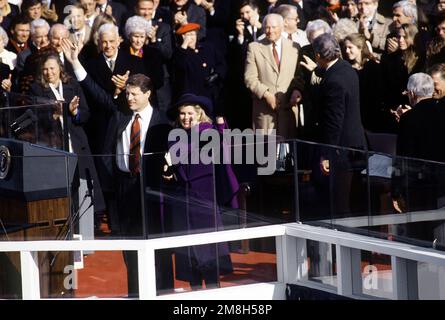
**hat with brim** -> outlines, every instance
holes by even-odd
[[[199,30],[200,28],[200,24],[194,23],[188,23],[180,27],[176,30],[176,34],[181,35],[191,31]]]
[[[167,111],[167,115],[170,120],[175,121],[178,116],[180,107],[184,106],[193,105],[191,106],[199,105],[204,111],[208,117],[212,117],[213,109],[213,105],[212,101],[208,98],[204,96],[200,96],[193,94],[188,93],[182,95],[174,105]]]

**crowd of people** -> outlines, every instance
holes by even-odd
[[[166,214],[149,214],[145,225],[133,223],[141,209],[139,172],[146,171],[144,185],[158,191],[164,183],[174,192],[186,186],[203,208],[190,203],[182,210],[192,214],[181,226],[172,227],[171,231],[183,230],[184,226],[203,229],[222,224],[208,213],[215,203],[236,206],[235,196],[238,188],[235,176],[229,167],[222,168],[220,176],[228,181],[225,200],[216,199],[210,192],[214,181],[208,177],[210,168],[204,165],[168,166],[165,156],[152,156],[141,162],[141,153],[162,154],[168,150],[167,136],[173,125],[190,131],[195,125],[202,131],[213,127],[219,130],[224,126],[242,129],[250,128],[276,134],[286,139],[294,138],[359,149],[367,149],[367,132],[399,134],[399,155],[445,161],[443,151],[435,143],[441,137],[445,91],[445,1],[431,1],[327,0],[65,0],[52,1],[32,0],[0,1],[0,80],[2,90],[67,102],[68,115],[69,150],[80,155],[80,179],[86,170],[94,173],[95,190],[103,195],[103,204],[95,203],[96,211],[106,210],[112,232],[126,237],[166,231]],[[217,255],[226,257],[225,269],[231,269],[226,247],[201,247],[177,252],[178,271],[188,268],[186,279],[198,287],[202,279],[215,284],[213,261]],[[134,253],[125,253],[129,274],[129,292],[137,295],[137,263]],[[160,213],[162,198],[151,195],[143,210]],[[159,252],[156,260],[162,268],[171,268],[171,257]],[[320,169],[327,175],[336,164],[321,156]],[[171,277],[158,278],[159,288],[171,288]],[[96,157],[94,162],[85,155],[116,154],[115,159]],[[181,220],[176,217],[169,222],[173,225]],[[62,118],[60,110],[53,119]]]

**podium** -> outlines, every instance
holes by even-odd
[[[67,152],[17,140],[0,138],[0,218],[6,228],[0,234],[0,240],[4,241],[21,240],[59,240],[70,239],[70,225],[69,220],[71,203],[70,198],[70,187],[75,175],[77,160],[76,155]],[[66,266],[74,264],[72,252],[39,252],[40,287],[41,297],[62,297],[70,293],[70,289],[64,287],[64,270]],[[20,256],[18,252],[0,254],[0,298],[21,298],[20,263]]]

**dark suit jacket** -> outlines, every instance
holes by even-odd
[[[156,43],[151,43],[147,46],[153,47],[159,50],[162,55],[163,60],[166,62],[170,60],[172,56],[173,52],[173,46],[172,31],[170,25],[166,23],[156,20],[152,20],[153,25],[159,26],[156,35],[156,39],[157,39]]]
[[[215,12],[213,16],[206,10],[207,30],[206,41],[211,42],[214,47],[225,55],[227,51],[228,41],[226,30],[227,24],[229,20],[230,16],[230,1],[224,0],[214,0],[214,6]]]
[[[116,20],[117,25],[120,26],[123,21],[127,11],[127,8],[122,4],[118,2],[114,2],[110,0],[108,0],[108,2],[107,6],[110,6],[112,9],[112,14],[113,16]]]
[[[190,23],[198,23],[201,27],[198,33],[198,39],[200,40],[206,37],[206,12],[203,8],[196,5],[193,1],[189,0],[185,6],[180,9],[179,10],[173,2],[170,7],[172,15],[172,20],[174,23],[174,15],[179,11],[185,11],[187,15],[187,21]]]
[[[160,21],[165,23],[171,26],[172,24],[172,17],[171,12],[169,7],[159,5],[157,9],[156,10],[154,18],[155,21]]]
[[[125,74],[128,69],[130,74],[141,73],[145,73],[145,68],[141,59],[135,56],[132,56],[123,50],[120,49],[115,64],[114,73],[111,72],[102,53],[99,54],[88,62],[86,69],[88,73],[97,84],[109,95],[112,100],[114,94],[115,86],[111,80],[112,74]],[[94,153],[98,152],[102,149],[104,141],[106,140],[106,132],[111,115],[99,109],[91,107],[92,115],[87,127],[87,133],[90,140],[91,147]],[[114,103],[118,105],[121,112],[132,114],[126,103],[125,93],[123,92],[118,97]],[[92,106],[95,100],[95,91],[92,94],[86,93],[88,104]]]
[[[56,12],[58,16],[58,22],[62,24],[65,18],[68,14],[64,13],[64,10],[66,6],[71,5],[76,1],[73,0],[52,0],[51,3],[50,7],[52,7],[54,3],[56,11]]]
[[[11,8],[11,12],[9,15],[5,16],[0,24],[0,25],[9,35],[9,30],[12,20],[15,16],[19,15],[20,11],[17,5],[9,4]]]
[[[444,102],[433,99],[426,99],[415,105],[413,109],[403,114],[400,119],[397,140],[397,154],[403,156],[432,160],[436,161],[445,162],[445,149],[441,147],[443,138],[445,135],[445,106]]]
[[[303,0],[303,8],[302,8],[298,5],[296,5],[296,1],[292,0],[287,0],[287,3],[293,5],[297,7],[297,10],[300,21],[298,25],[299,29],[305,30],[308,22],[313,19],[314,13],[316,9],[316,4],[315,6],[314,1],[308,0]]]
[[[80,86],[75,81],[69,80],[68,82],[63,84],[63,93],[66,103],[68,103],[72,100],[74,96],[78,96],[80,99],[78,110],[78,118],[70,115],[67,116],[67,126],[71,141],[74,153],[78,155],[79,172],[80,178],[84,179],[88,178],[86,172],[88,169],[93,180],[94,193],[95,197],[94,203],[95,207],[95,211],[101,211],[105,209],[102,193],[94,163],[89,146],[87,137],[83,129],[82,125],[88,121],[90,114],[86,99]],[[30,91],[31,95],[39,97],[46,98],[45,100],[51,99],[53,101],[57,99],[50,88],[46,88],[37,83],[32,83]],[[51,114],[49,119],[52,119]]]
[[[163,62],[162,57],[159,50],[153,47],[145,46],[143,48],[143,57],[139,59],[141,59],[143,63],[145,68],[144,72],[152,81],[155,89],[159,89],[163,85],[164,79]],[[125,52],[130,54],[130,43],[126,42],[121,45],[121,51],[125,51]]]
[[[329,68],[324,74],[319,89],[321,120],[320,127],[321,132],[320,139],[322,143],[347,147],[358,148],[366,148],[366,142],[363,127],[361,123],[360,109],[359,82],[357,74],[349,63],[340,58],[336,63]]]
[[[219,85],[225,77],[227,71],[225,61],[220,52],[218,52],[209,44],[205,43],[201,43],[197,51],[190,49],[177,48],[173,56],[173,64],[174,80],[173,85],[174,99],[185,93],[192,93],[209,97],[214,98],[218,91]],[[212,74],[212,70],[220,77],[210,85],[206,79]]]
[[[146,221],[149,234],[154,234],[162,231],[162,226],[160,212],[161,199],[159,194],[162,178],[163,167],[165,162],[164,155],[168,148],[168,134],[171,128],[167,121],[155,107],[153,113],[146,136],[144,153],[154,153],[151,155],[144,156],[143,164],[144,190],[153,190],[155,194],[147,194],[145,199],[146,203],[145,209],[148,217]],[[125,236],[140,235],[141,226],[133,224],[140,222],[140,190],[141,186],[137,178],[132,182],[128,183],[128,179],[122,179],[122,173],[116,165],[115,156],[103,158],[105,165],[112,180],[116,191],[119,204],[121,221],[121,230]],[[95,94],[95,106],[113,114],[108,127],[107,134],[108,139],[104,142],[103,154],[115,155],[116,151],[117,143],[126,127],[132,118],[132,114],[126,114],[119,112],[118,107],[104,90],[94,82],[89,75],[80,83],[87,93]],[[127,214],[133,216],[136,220],[127,219],[122,216]],[[132,201],[123,197],[126,194],[132,194],[128,197],[134,197]],[[123,208],[126,212],[121,212]]]
[[[86,70],[99,85],[107,92],[112,95],[114,94],[115,86],[111,80],[112,74],[125,74],[127,70],[130,71],[130,75],[138,73],[145,73],[145,69],[142,61],[140,58],[131,55],[127,52],[123,50],[119,50],[115,63],[114,71],[112,72],[108,66],[106,61],[102,53],[99,53],[96,57],[89,60],[86,66]],[[125,100],[120,99],[118,101],[121,111],[125,111]]]

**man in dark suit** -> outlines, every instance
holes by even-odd
[[[316,1],[306,0],[288,0],[287,2],[288,4],[296,6],[297,8],[299,20],[299,24],[298,25],[299,29],[305,30],[306,26],[309,21],[313,19],[314,13],[316,9],[315,5]]]
[[[173,28],[176,30],[182,26],[188,23],[196,23],[200,25],[200,31],[199,29],[198,39],[200,40],[206,37],[206,24],[207,26],[206,17],[206,13],[204,9],[196,5],[193,0],[172,0],[170,7],[170,10],[172,14]]]
[[[445,120],[445,107],[442,100],[433,99],[434,87],[434,81],[430,76],[424,73],[417,73],[410,76],[408,81],[406,93],[409,99],[412,109],[402,114],[400,118],[397,140],[397,154],[406,157],[438,161],[435,162],[398,158],[395,165],[400,173],[393,177],[393,198],[396,204],[396,209],[405,212],[424,210],[434,210],[441,206],[440,200],[444,195],[445,166],[437,162],[445,162],[445,151],[441,146],[443,137],[445,133],[445,128],[443,124]],[[433,221],[426,221],[422,223],[411,223],[406,228],[406,236],[417,239],[431,241],[437,239],[436,228],[441,224]],[[439,242],[443,242],[442,235]]]
[[[259,7],[256,1],[252,0],[243,0],[238,8],[238,18],[235,25],[236,31],[234,37],[229,43],[228,56],[227,60],[229,64],[227,78],[224,88],[225,106],[225,114],[231,127],[243,129],[251,128],[252,118],[252,101],[251,94],[244,82],[244,74],[248,45],[262,35],[262,26],[260,20]]]
[[[127,10],[125,6],[123,4],[109,0],[96,0],[96,11],[99,13],[106,13],[112,15],[116,20],[117,25],[120,26],[123,21],[123,19],[126,14]]]
[[[227,51],[227,35],[225,31],[230,15],[230,1],[224,0],[201,0],[199,6],[205,10],[206,14],[207,27],[206,34],[206,40],[212,44],[218,51],[225,55]]]
[[[166,112],[167,109],[170,108],[172,95],[171,90],[170,70],[169,65],[173,52],[173,48],[172,31],[170,25],[166,23],[161,19],[153,19],[154,13],[154,0],[138,0],[134,9],[136,15],[141,16],[152,24],[152,28],[148,33],[149,42],[148,46],[154,48],[160,52],[162,57],[162,66],[164,78],[162,86],[156,90],[156,94],[160,109]]]
[[[57,22],[63,23],[65,17],[69,14],[65,8],[70,5],[73,5],[75,2],[75,0],[47,0],[42,2],[43,5],[42,8],[43,11],[49,11],[51,15],[51,11],[56,13],[57,17]]]
[[[320,123],[319,142],[335,146],[362,149],[366,149],[366,142],[360,114],[359,80],[356,73],[349,63],[341,59],[341,53],[340,48],[334,36],[330,34],[323,34],[316,38],[312,43],[317,64],[322,71],[322,78],[319,88],[319,99]],[[357,182],[364,165],[359,161],[362,157],[360,153],[332,147],[327,147],[322,149],[319,166],[323,175],[329,175],[329,192],[333,206],[333,215],[338,214],[342,216],[350,214],[358,199],[350,193],[357,190]]]
[[[119,226],[119,236],[127,238],[143,238],[159,236],[165,229],[161,216],[161,201],[160,190],[163,169],[165,161],[164,155],[168,148],[168,133],[171,128],[158,110],[152,107],[149,100],[152,92],[151,79],[141,74],[131,75],[127,82],[126,89],[127,104],[131,112],[126,114],[119,112],[118,107],[110,96],[87,73],[78,59],[78,48],[69,46],[65,41],[64,51],[72,62],[77,79],[86,93],[94,96],[96,107],[101,108],[112,114],[108,130],[107,139],[102,150],[103,154],[112,154],[116,156],[106,158],[107,168],[112,174],[118,208]],[[156,252],[157,276],[157,289],[161,290],[173,288],[173,278],[171,254],[164,252]],[[135,252],[124,252],[124,258],[127,265],[128,289],[129,296],[136,297],[138,293],[138,282],[137,257]],[[132,133],[135,122],[139,123],[141,133],[138,148],[133,149],[134,138]],[[150,191],[141,199],[141,189]],[[141,161],[142,154],[153,154],[146,157]],[[141,184],[141,176],[144,178]]]
[[[18,54],[24,50],[28,48],[29,44],[30,34],[30,21],[28,18],[21,16],[16,16],[12,21],[10,26],[9,33],[11,36],[10,40],[8,44],[5,48],[9,51]]]
[[[358,77],[356,73],[352,68],[350,64],[340,58],[341,54],[340,47],[332,34],[323,34],[315,39],[312,44],[314,49],[317,64],[323,71],[323,76],[320,86],[319,97],[320,95],[321,123],[320,142],[333,145],[355,148],[364,149],[366,145],[364,132],[360,118],[359,85]]]
[[[140,72],[145,73],[144,65],[141,59],[128,53],[118,48],[120,41],[118,29],[114,24],[103,24],[99,30],[99,48],[101,52],[94,58],[90,59],[86,64],[86,69],[91,77],[108,95],[111,101],[118,106],[119,110],[126,114],[131,114],[126,101],[125,93],[120,90],[117,93],[117,88],[113,80],[113,76],[124,75],[128,70],[130,75]],[[85,93],[88,103],[91,107],[91,116],[86,128],[87,133],[93,154],[101,154],[104,143],[107,139],[107,129],[112,116],[109,111],[95,107],[96,92],[90,93],[87,90]],[[114,200],[112,184],[112,178],[105,168],[105,165],[101,158],[95,158],[96,165],[103,189],[109,215],[108,217],[112,224],[116,221],[112,203]]]
[[[444,148],[439,147],[445,131],[443,124],[445,115],[444,102],[441,100],[433,99],[434,88],[434,84],[433,80],[430,76],[423,73],[412,74],[408,81],[407,92],[412,109],[402,114],[400,118],[397,145],[397,154],[403,156],[445,162],[445,152]]]
[[[127,113],[131,113],[127,106],[124,93],[115,94],[116,87],[112,80],[112,75],[123,75],[129,70],[131,74],[139,72],[144,73],[144,67],[141,59],[119,49],[118,47],[120,43],[119,34],[117,27],[111,24],[104,24],[99,30],[99,48],[101,52],[94,58],[88,61],[86,67],[87,71],[96,83],[108,93],[111,97],[115,99],[120,111]],[[88,127],[90,142],[93,152],[98,152],[101,148],[105,139],[106,129],[108,125],[109,115],[105,114],[101,111],[92,109],[92,117]],[[87,94],[87,101],[94,101],[94,98]]]

